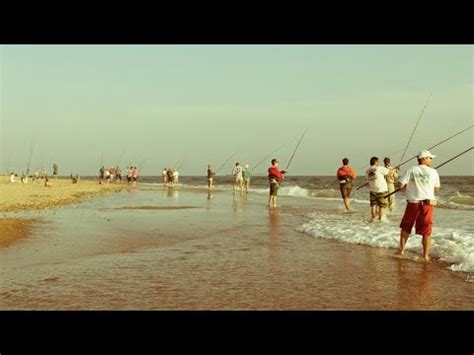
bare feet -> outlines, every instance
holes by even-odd
[[[424,256],[424,261],[426,262],[430,262],[430,258],[431,260],[430,256]]]
[[[404,254],[404,250],[400,250],[400,249],[394,254],[397,255],[403,256]]]

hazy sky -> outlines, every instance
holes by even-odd
[[[204,175],[208,162],[218,167],[234,151],[238,152],[236,160],[253,165],[281,144],[288,145],[274,154],[285,165],[298,138],[305,129],[309,130],[290,168],[292,174],[317,175],[333,175],[346,155],[354,168],[364,167],[372,155],[383,157],[390,152],[394,164],[398,162],[424,104],[431,91],[433,95],[407,153],[407,157],[473,124],[473,46],[343,46],[294,45],[284,46],[236,45],[204,46],[194,45],[158,46],[38,46],[0,46],[1,116],[0,120],[1,156],[0,171],[12,169],[20,173],[26,169],[30,153],[30,146],[34,147],[31,170],[42,166],[50,171],[53,162],[59,163],[61,175],[78,172],[82,175],[96,174],[101,161],[107,166],[116,164],[141,166],[143,175],[160,175],[163,168],[184,159],[181,175]],[[474,134],[472,130],[433,150],[439,163],[473,145]],[[440,170],[441,175],[474,175],[474,156],[472,152]],[[256,170],[263,172],[270,164],[266,163]]]

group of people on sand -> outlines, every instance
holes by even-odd
[[[175,185],[179,184],[179,173],[177,169],[171,168],[164,168],[162,174],[163,184],[166,185]]]
[[[122,170],[118,167],[111,167],[106,169],[103,165],[99,170],[99,184],[108,184],[111,182],[122,184]],[[135,184],[138,180],[138,170],[136,166],[131,166],[126,168],[126,178],[128,184]]]
[[[28,168],[26,173],[22,173],[20,178],[20,182],[24,184],[27,184],[30,178],[32,181],[43,180],[44,180],[44,186],[47,187],[52,187],[52,185],[49,181],[49,179],[48,175],[46,171],[42,169],[37,169],[34,175],[29,175],[29,170]],[[10,173],[9,182],[11,183],[15,183],[17,182],[16,177],[17,179],[18,175],[12,171]],[[55,164],[53,164],[53,178],[57,180],[58,174],[58,166],[55,162]]]
[[[386,220],[385,209],[393,212],[395,204],[395,189],[405,190],[407,202],[405,211],[400,224],[400,246],[397,254],[402,255],[404,254],[407,241],[414,226],[416,234],[421,235],[425,261],[431,260],[429,255],[433,220],[433,207],[436,203],[435,194],[440,191],[440,179],[437,170],[431,168],[432,159],[436,157],[427,150],[422,150],[417,156],[418,165],[413,166],[400,176],[400,168],[391,166],[389,157],[384,159],[384,166],[380,166],[378,156],[370,157],[370,166],[365,175],[370,190],[369,197],[372,220]],[[336,176],[339,181],[341,194],[347,211],[352,212],[350,196],[356,175],[355,171],[349,165],[349,159],[343,158],[343,164],[337,171]]]

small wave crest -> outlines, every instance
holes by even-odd
[[[398,222],[374,223],[369,223],[366,221],[357,220],[357,217],[351,218],[343,218],[339,215],[332,215],[322,212],[317,212],[310,215],[310,220],[296,229],[301,232],[314,237],[337,240],[345,243],[366,245],[372,247],[397,249],[399,245],[399,231]],[[431,255],[453,264],[448,268],[453,271],[474,272],[474,234],[464,231],[438,227],[435,232],[432,238]],[[422,254],[422,248],[419,236],[412,236],[407,243],[407,250]]]

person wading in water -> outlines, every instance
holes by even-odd
[[[349,212],[352,212],[350,196],[353,186],[352,181],[356,179],[356,172],[352,168],[348,166],[349,162],[349,158],[344,158],[342,161],[343,165],[337,171],[336,175],[340,185],[340,190],[346,210]]]

